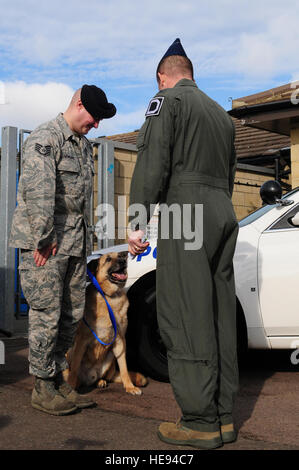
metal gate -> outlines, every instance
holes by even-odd
[[[31,131],[8,126],[2,128],[1,175],[0,198],[0,331],[9,334],[13,334],[17,328],[18,320],[26,318],[28,308],[21,290],[18,272],[19,258],[19,250],[8,246],[12,219],[16,204],[17,186],[22,169],[24,141]],[[89,140],[97,153],[97,201],[94,201],[94,193],[92,196],[90,218],[92,225],[91,239],[94,247],[95,225],[95,219],[94,206],[106,204],[114,205],[114,142],[104,138]],[[109,247],[115,242],[106,238],[97,238],[97,249]]]

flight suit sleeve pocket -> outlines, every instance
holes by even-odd
[[[149,126],[150,120],[148,117],[139,131],[137,139],[136,144],[138,150],[144,147],[146,140],[146,136],[147,130]]]

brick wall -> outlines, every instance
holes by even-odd
[[[127,212],[129,201],[130,185],[136,161],[137,155],[136,151],[133,151],[115,148],[115,199],[116,221],[116,243],[125,243],[126,240],[121,236],[120,229],[125,229],[128,224]],[[121,202],[119,196],[126,197]]]
[[[254,173],[243,171],[236,170],[236,172],[233,196],[232,195],[232,200],[238,221],[245,217],[249,214],[257,209],[262,206],[262,201],[259,194],[260,186],[266,181],[272,178],[267,175],[261,175]]]
[[[130,185],[136,161],[137,155],[136,151],[129,149],[117,148],[117,142],[115,142],[114,173],[114,184],[115,194],[114,198],[116,221],[115,220],[116,232],[115,244],[125,243],[126,240],[119,229],[126,229],[128,224],[127,211],[129,203],[129,199]],[[259,193],[261,185],[266,181],[274,177],[242,170],[237,170],[235,180],[234,191],[232,200],[238,221],[262,206],[262,202]],[[95,175],[95,183],[94,200],[97,201],[97,175]],[[95,153],[95,160],[98,158]],[[119,199],[120,195],[123,198]]]

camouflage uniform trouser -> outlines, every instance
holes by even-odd
[[[36,267],[33,257],[33,251],[22,251],[22,262],[19,268],[22,290],[30,308],[29,313],[29,359],[30,365],[29,370],[32,375],[42,378],[54,377],[59,372],[68,367],[65,355],[73,343],[78,323],[83,315],[85,303],[86,271],[86,258],[57,254],[49,258],[44,266]]]

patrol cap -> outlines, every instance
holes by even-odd
[[[161,61],[165,58],[172,55],[178,55],[182,56],[187,57],[187,55],[181,43],[179,38],[177,38],[171,45],[166,52],[162,58]]]
[[[93,118],[97,120],[101,119],[105,119],[113,117],[116,113],[116,108],[113,104],[108,102],[105,92],[101,89],[94,85],[88,85],[86,84],[82,86],[81,93],[81,99],[82,103],[86,110],[90,113]]]

